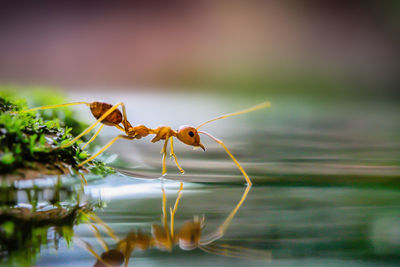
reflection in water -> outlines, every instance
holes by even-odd
[[[92,245],[80,238],[78,243],[90,252],[97,260],[94,266],[98,267],[103,266],[119,266],[123,264],[128,265],[131,254],[136,249],[144,251],[154,247],[162,251],[171,251],[176,244],[183,250],[191,250],[198,248],[208,253],[225,256],[266,260],[271,259],[271,252],[262,250],[250,249],[238,246],[234,246],[215,242],[224,235],[235,215],[245,200],[252,186],[247,186],[240,200],[228,216],[218,228],[213,232],[206,235],[201,235],[205,226],[205,216],[200,217],[196,216],[191,220],[186,222],[176,230],[174,226],[175,213],[177,212],[183,189],[183,183],[181,183],[175,203],[174,207],[169,209],[170,217],[170,223],[168,223],[168,216],[166,206],[167,201],[165,189],[162,187],[162,225],[153,224],[151,228],[151,234],[146,234],[140,231],[130,232],[123,239],[119,239],[111,228],[93,213],[85,214],[92,228],[97,239],[104,251],[100,256],[95,250]],[[96,224],[102,226],[106,232],[117,244],[112,248],[105,242]]]
[[[65,188],[61,184],[59,179],[54,188],[50,188],[35,186],[21,189],[15,186],[1,188],[0,195],[0,263],[6,263],[19,266],[30,266],[36,259],[41,250],[41,245],[48,245],[52,243],[55,249],[58,250],[60,239],[64,239],[69,244],[73,236],[73,227],[81,221],[81,212],[87,212],[91,210],[92,206],[86,203],[81,205],[80,200],[80,196],[81,192],[76,192],[70,188]]]

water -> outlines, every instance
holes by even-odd
[[[175,217],[175,236],[186,222],[205,219],[205,226],[201,231],[201,238],[214,236],[215,240],[202,249],[183,250],[177,244],[163,251],[160,244],[144,251],[135,248],[130,257],[129,266],[202,266],[206,265],[221,266],[375,266],[379,265],[396,266],[400,265],[400,130],[399,109],[394,103],[365,101],[342,101],[281,97],[271,97],[273,108],[215,122],[202,128],[223,140],[246,170],[254,183],[253,187],[246,189],[243,176],[221,147],[210,139],[201,138],[208,151],[196,151],[175,142],[175,150],[180,164],[185,170],[185,175],[179,175],[173,161],[168,161],[166,179],[159,179],[161,171],[161,143],[152,144],[149,138],[134,141],[122,140],[113,145],[103,159],[115,159],[110,163],[120,172],[105,179],[92,179],[82,198],[90,203],[101,202],[102,208],[95,208],[95,213],[114,231],[120,243],[131,233],[152,237],[152,225],[163,225],[163,188],[166,195],[167,224],[170,224],[169,208],[173,207],[179,191],[180,181],[184,181],[182,193]],[[215,116],[250,106],[264,100],[260,98],[208,97],[197,95],[153,95],[146,94],[124,96],[131,124],[170,125],[175,129],[180,125],[192,123],[196,125]],[[106,250],[94,233],[92,226],[85,221],[73,227],[75,235],[70,245],[61,237],[56,245],[49,243],[42,245],[35,266],[93,266],[97,260],[88,250],[89,245],[99,256]],[[118,241],[114,240],[101,225],[96,224],[109,249],[116,249]],[[118,133],[113,129],[105,129],[100,136],[101,143],[105,143]],[[93,100],[91,95],[72,94],[72,100]],[[103,94],[100,98],[114,103],[121,100],[117,96]],[[49,229],[47,234],[50,238],[55,232]],[[217,231],[226,225],[224,233]],[[78,111],[88,114],[84,107]]]

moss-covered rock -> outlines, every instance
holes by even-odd
[[[101,161],[93,161],[84,168],[78,168],[79,163],[86,159],[90,154],[86,151],[82,150],[77,144],[64,148],[60,148],[60,145],[65,143],[73,138],[71,125],[81,130],[86,126],[74,118],[72,112],[67,109],[61,109],[44,116],[37,112],[20,112],[27,109],[26,100],[16,98],[13,94],[1,92],[0,95],[0,177],[7,180],[32,179],[48,174],[54,175],[69,174],[75,174],[89,172],[94,174],[103,176],[114,172],[112,168],[105,166]]]

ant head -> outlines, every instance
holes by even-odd
[[[196,128],[189,126],[184,125],[179,128],[177,134],[177,138],[182,142],[188,145],[189,145],[202,148],[205,152],[205,148],[200,142],[200,137],[196,129]]]
[[[192,250],[196,248],[200,245],[200,242],[201,232],[204,227],[205,223],[204,222],[204,218],[200,219],[196,218],[194,220],[190,221],[184,223],[180,229],[176,237],[176,239],[179,243],[179,247],[184,250]]]

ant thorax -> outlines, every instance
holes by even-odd
[[[155,129],[152,130],[155,135],[156,135],[151,141],[152,143],[156,142],[160,140],[167,140],[168,138],[176,136],[176,131],[172,130],[171,127],[167,126],[160,126]]]
[[[177,134],[177,138],[182,142],[188,145],[203,148],[201,149],[205,150],[204,146],[200,143],[200,137],[197,131],[197,129],[191,126],[183,125],[178,130]]]

